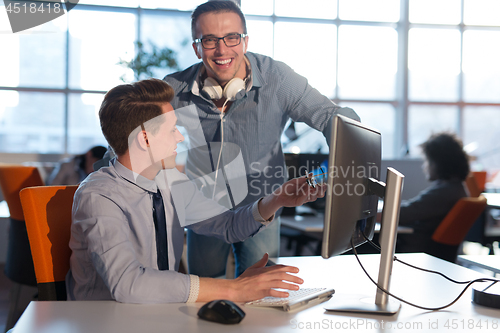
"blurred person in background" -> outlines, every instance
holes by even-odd
[[[462,142],[455,134],[443,132],[431,135],[429,139],[421,145],[424,156],[424,170],[431,185],[422,191],[415,197],[409,200],[402,201],[399,220],[399,225],[413,228],[413,234],[398,235],[396,251],[401,252],[424,252],[432,246],[432,235],[441,222],[456,203],[460,199],[469,195],[464,182],[470,170],[468,154],[464,151]]]
[[[74,185],[78,184],[90,174],[93,170],[93,164],[99,160],[101,160],[108,149],[102,146],[95,146],[83,154],[63,159],[59,163],[49,176],[46,182],[47,185]]]

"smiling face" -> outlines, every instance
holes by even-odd
[[[248,42],[248,37],[245,37],[239,45],[232,47],[227,47],[222,39],[220,40],[216,48],[208,50],[203,48],[200,43],[197,44],[193,43],[193,47],[198,58],[202,60],[206,69],[207,75],[217,80],[222,87],[228,82],[235,77],[243,79],[246,77],[246,68],[244,58]],[[236,33],[240,34],[244,33],[242,22],[238,14],[231,12],[210,12],[200,15],[196,23],[196,38],[213,37],[222,37]]]

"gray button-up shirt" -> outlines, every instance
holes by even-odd
[[[260,215],[256,203],[231,212],[204,197],[186,176],[173,169],[160,172],[155,180],[149,180],[134,173],[113,159],[108,167],[102,168],[88,176],[81,184],[74,197],[70,247],[73,251],[70,261],[70,271],[66,279],[66,283],[69,300],[116,300],[121,302],[142,303],[185,302],[190,294],[191,280],[190,276],[176,272],[179,266],[183,248],[184,234],[184,226],[198,233],[219,238],[229,242],[241,241],[259,231],[266,223]],[[155,234],[152,207],[152,195],[159,187],[162,194],[165,206],[167,223],[169,266],[172,270],[158,271],[157,264]]]

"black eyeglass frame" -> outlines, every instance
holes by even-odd
[[[223,40],[226,47],[234,47],[240,45],[242,39],[248,36],[248,34],[240,33],[242,34],[236,33],[232,33],[234,34],[230,34],[223,37],[205,37],[197,39],[194,40],[194,43],[201,43],[201,44],[203,48],[208,50],[217,48],[218,45],[221,39]],[[232,45],[231,46],[227,45],[225,37],[230,37],[232,36],[239,36],[240,40],[238,44]],[[214,47],[208,48],[203,45],[203,40],[206,39],[217,39],[216,43]]]

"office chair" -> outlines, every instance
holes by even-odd
[[[428,253],[437,257],[454,263],[458,254],[458,249],[471,227],[486,207],[487,203],[485,196],[469,197],[460,199],[449,212],[432,235],[433,245]]]
[[[477,197],[483,192],[485,188],[486,176],[486,172],[482,173],[483,172],[470,172],[465,181],[466,183],[467,188],[471,197]]]
[[[25,286],[36,287],[36,280],[31,252],[22,208],[19,196],[20,190],[25,187],[43,185],[44,183],[37,168],[32,166],[2,164],[0,167],[0,186],[10,212],[10,221],[6,262],[4,272],[7,277],[13,282],[10,292],[10,300],[9,311],[6,323],[6,329],[13,327],[17,319],[20,314],[18,308],[21,304],[22,288]]]
[[[475,179],[481,192],[484,192],[486,187],[487,173],[486,171],[473,171],[471,172]]]
[[[27,229],[32,252],[39,294],[38,298],[40,301],[47,300],[66,300],[65,278],[70,266],[71,250],[69,246],[73,197],[78,185],[70,186],[44,186],[25,188],[19,193],[26,220]]]

